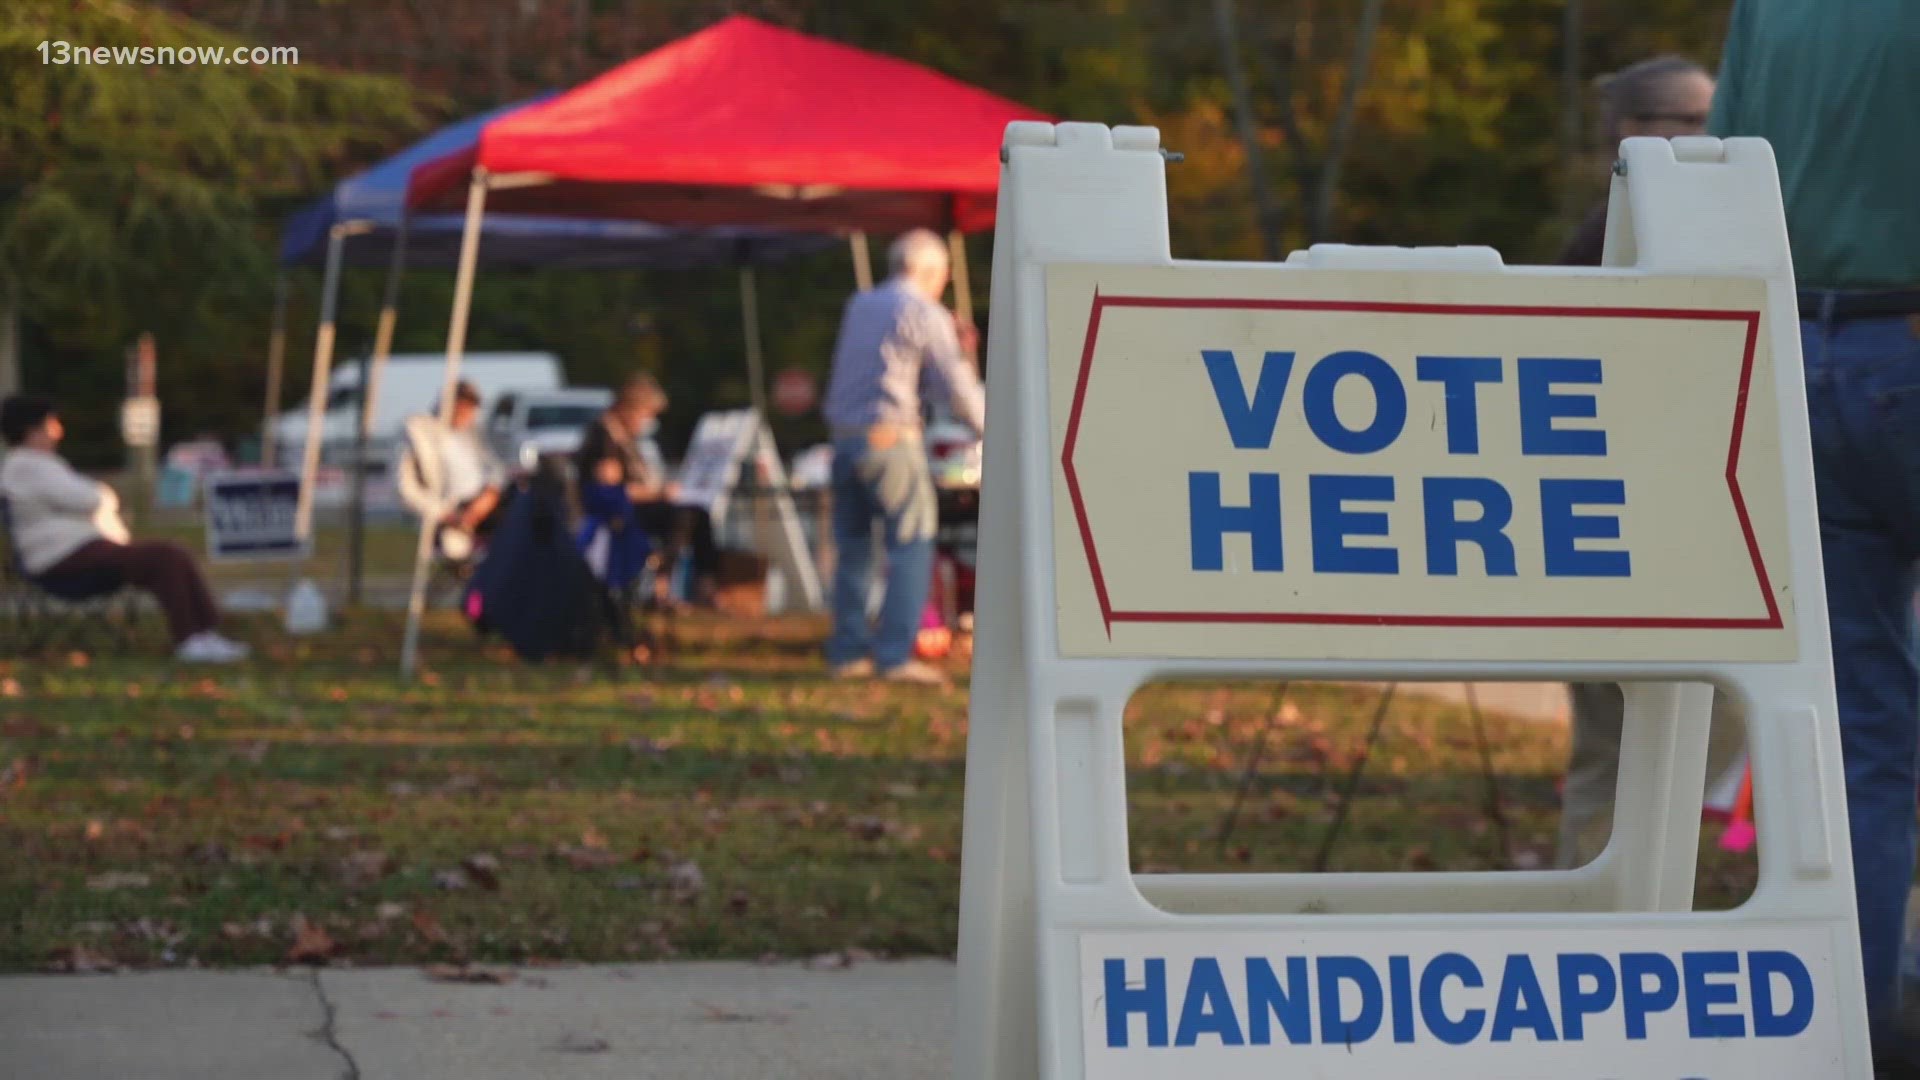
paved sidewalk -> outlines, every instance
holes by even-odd
[[[62,1080],[676,1080],[684,1078],[792,1078],[796,1080],[915,1080],[947,1077],[955,967],[946,961],[857,964],[842,970],[809,970],[798,964],[686,963],[514,969],[504,985],[437,982],[418,969],[162,972],[109,976],[25,976],[0,978],[0,1077],[58,1077]]]

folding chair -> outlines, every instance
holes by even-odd
[[[103,582],[74,591],[52,590],[26,570],[15,541],[10,503],[0,495],[0,541],[5,544],[4,565],[0,567],[0,605],[5,611],[5,651],[35,652],[63,643],[74,645],[88,643],[87,630],[98,627],[112,648],[123,650],[130,644],[138,613],[138,595],[122,582]]]

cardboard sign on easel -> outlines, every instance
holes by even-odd
[[[1180,263],[1170,256],[1163,161],[1153,129],[1015,123],[1007,132],[996,238],[989,402],[963,852],[957,1064],[959,1078],[1166,1078],[1770,1077],[1871,1076],[1791,270],[1771,149],[1759,140],[1628,140],[1612,195],[1606,270],[1507,267],[1494,250],[1317,247],[1279,264]],[[1196,675],[1336,679],[1580,679],[1623,682],[1628,702],[1612,843],[1580,870],[1470,873],[1156,875],[1131,872],[1122,717],[1131,694],[1150,679]],[[1760,880],[1750,901],[1734,912],[1692,912],[1711,686],[1743,699],[1759,802]]]
[[[790,610],[817,612],[824,607],[824,592],[810,547],[792,499],[774,438],[762,418],[751,410],[707,413],[699,420],[680,469],[680,503],[706,508],[717,532],[727,525],[742,467],[752,464],[761,489],[751,500],[752,520],[746,529],[756,550],[770,557],[770,577],[777,574],[781,588],[769,590],[769,611]]]

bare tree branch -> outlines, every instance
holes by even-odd
[[[1351,142],[1359,91],[1365,80],[1370,63],[1372,46],[1381,16],[1384,0],[1366,0],[1361,16],[1337,114],[1329,136],[1310,221],[1309,241],[1319,241],[1329,233],[1342,167]]]
[[[1234,102],[1235,123],[1242,145],[1266,257],[1270,262],[1281,259],[1281,223],[1278,210],[1265,176],[1248,82],[1241,62],[1238,33],[1232,0],[1213,0],[1212,9],[1218,45]]]

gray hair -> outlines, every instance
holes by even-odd
[[[1619,140],[1619,126],[1622,121],[1658,114],[1668,103],[1671,87],[1678,78],[1692,73],[1711,78],[1711,74],[1702,64],[1681,56],[1668,54],[1640,61],[1613,73],[1601,76],[1594,81],[1602,103],[1602,133],[1609,143]]]
[[[889,267],[892,274],[897,275],[910,271],[936,260],[944,267],[948,261],[949,255],[946,243],[933,231],[921,227],[910,231],[897,238],[889,248]]]

